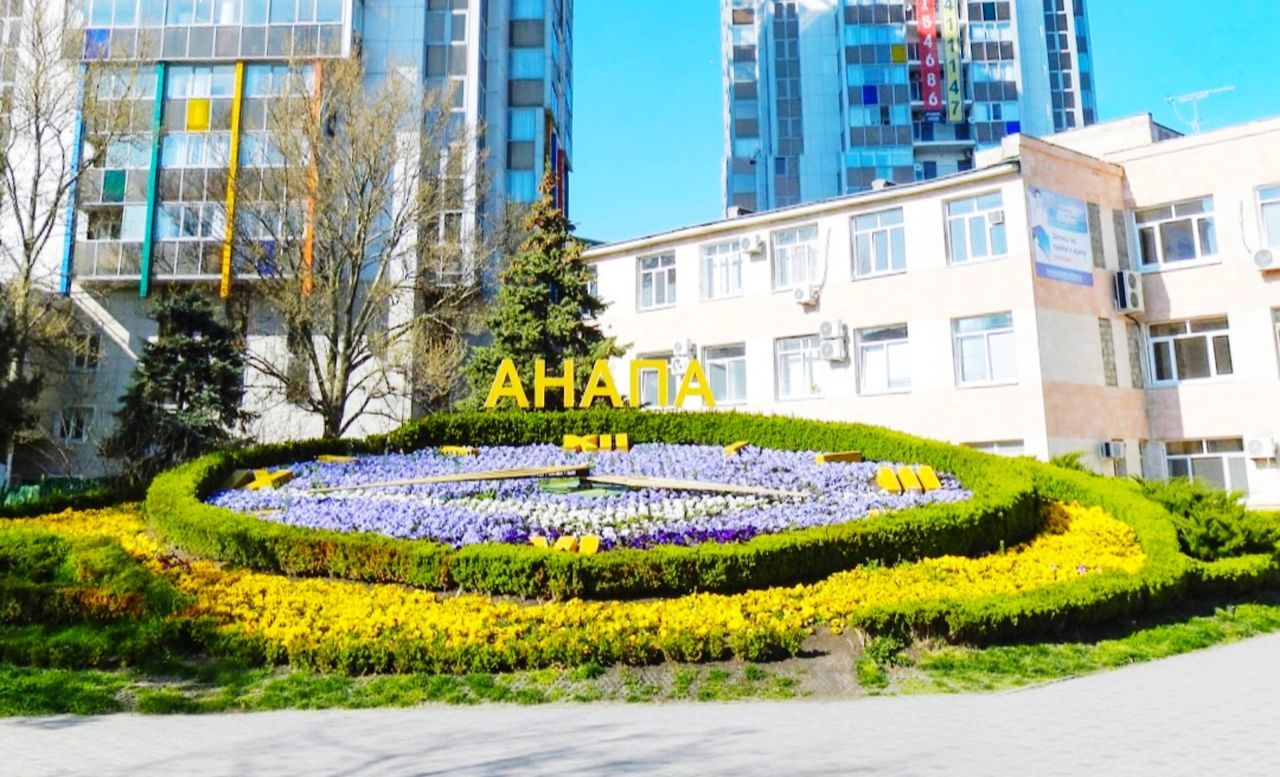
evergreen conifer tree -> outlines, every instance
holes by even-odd
[[[8,298],[2,285],[0,285],[0,470],[5,466],[5,452],[9,443],[33,422],[33,405],[40,391],[42,381],[39,375],[25,374],[16,364],[7,370],[1,365],[12,365],[15,355],[17,340],[15,323],[7,302]],[[0,477],[0,489],[6,484]]]
[[[512,359],[532,402],[535,360],[544,359],[548,375],[560,376],[563,360],[574,359],[576,396],[580,398],[595,361],[622,355],[624,351],[590,321],[606,309],[606,305],[588,289],[593,275],[580,257],[584,246],[573,235],[574,226],[554,204],[555,177],[549,171],[542,180],[539,199],[531,208],[524,226],[529,234],[520,251],[501,274],[496,304],[485,322],[492,337],[491,344],[476,349],[467,370],[472,393],[470,403],[483,403],[503,359]],[[560,391],[548,392],[548,407],[562,407]]]
[[[240,408],[243,395],[242,372],[244,364],[241,345],[235,331],[219,320],[208,297],[197,289],[189,289],[164,296],[154,311],[159,330],[157,340],[146,345],[116,415],[117,431],[103,443],[102,450],[107,457],[124,460],[126,479],[141,483],[165,468],[208,452],[235,440],[235,429],[250,417]]]

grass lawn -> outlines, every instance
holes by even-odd
[[[415,674],[363,677],[244,667],[229,663],[112,671],[43,669],[0,664],[0,715],[102,714],[115,712],[166,713],[240,712],[291,709],[403,707],[429,703],[461,704],[498,703],[722,701],[846,698],[869,694],[949,693],[999,690],[1070,678],[1280,631],[1280,591],[1252,603],[1209,605],[1131,625],[1127,633],[1102,635],[1071,642],[997,646],[980,648],[925,644],[909,646],[873,639],[866,649],[840,659],[799,658],[776,664],[725,663],[605,669],[591,664],[571,670],[552,669],[504,674],[438,675]]]

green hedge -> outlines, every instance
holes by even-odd
[[[73,494],[51,494],[28,501],[0,506],[0,520],[28,518],[62,512],[66,510],[87,510],[104,508],[139,499],[144,495],[140,489],[130,489],[121,485],[105,484],[81,493]]]
[[[873,559],[888,564],[946,554],[974,555],[1030,539],[1042,526],[1029,465],[869,426],[725,413],[656,413],[603,410],[565,413],[484,413],[436,415],[411,424],[391,434],[362,441],[316,441],[213,454],[158,476],[149,490],[145,509],[151,525],[162,538],[190,552],[251,568],[297,575],[316,575],[533,597],[619,598],[667,595],[698,591],[728,592],[815,580]],[[744,438],[761,447],[795,450],[861,450],[869,459],[928,464],[957,476],[976,496],[967,502],[928,505],[840,525],[758,537],[746,543],[613,551],[589,557],[507,545],[470,546],[457,550],[434,542],[396,540],[372,534],[343,533],[285,526],[209,505],[202,502],[235,468],[252,468],[311,458],[319,454],[405,451],[446,444],[511,445],[556,442],[566,433],[629,433],[634,441],[726,445]]]

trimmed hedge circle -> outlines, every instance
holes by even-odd
[[[439,414],[412,423],[394,433],[361,440],[312,441],[215,453],[158,476],[147,493],[146,510],[151,526],[162,539],[195,554],[259,570],[306,576],[330,576],[369,582],[396,582],[435,590],[453,589],[528,597],[627,598],[702,592],[729,592],[812,581],[872,560],[890,564],[946,554],[975,555],[1030,540],[1043,526],[1030,462],[1008,460],[871,426],[727,413],[664,413],[594,410],[584,412]],[[233,469],[261,467],[325,454],[406,452],[441,445],[523,445],[554,442],[564,434],[629,433],[635,442],[727,445],[742,439],[760,447],[787,450],[861,450],[868,458],[927,464],[954,474],[975,496],[964,502],[926,505],[844,524],[756,537],[745,543],[612,551],[588,557],[509,545],[477,545],[457,549],[432,541],[395,539],[375,534],[345,533],[281,525],[203,503]]]

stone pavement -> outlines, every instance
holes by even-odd
[[[13,719],[0,721],[0,774],[11,775],[344,775],[637,774],[756,775],[848,774],[925,775],[1280,775],[1280,634],[1077,680],[999,694],[864,699],[859,701],[720,704],[432,707],[405,710],[298,712],[208,716]]]

